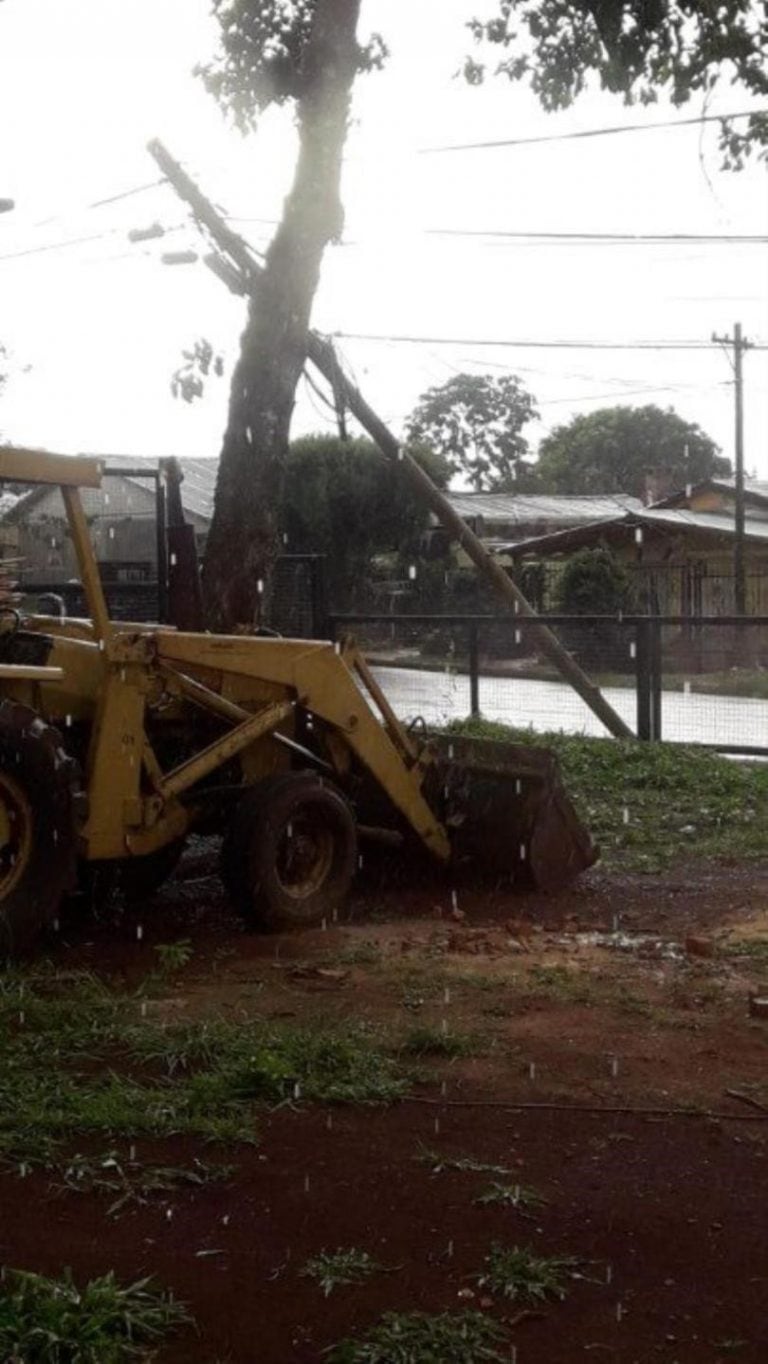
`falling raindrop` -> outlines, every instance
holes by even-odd
[[[328,1131],[331,1131],[333,1126],[333,1117],[331,1113],[328,1113],[326,1121],[326,1127]]]
[[[175,552],[170,553],[170,566],[174,568],[177,564],[177,556]]]
[[[141,941],[143,938],[143,925],[137,925],[136,933],[137,941]]]
[[[635,543],[642,546],[643,540],[643,527],[637,527],[635,531]]]
[[[527,848],[525,843],[521,843],[519,851],[520,861],[525,861],[527,857]]]
[[[259,595],[263,594],[264,586],[263,579],[258,579],[256,585],[257,592]]]
[[[310,1175],[307,1173],[304,1180],[304,1192],[309,1194],[310,1186]]]
[[[536,1067],[535,1062],[529,1062],[529,1077],[531,1081],[535,1080],[536,1074]]]
[[[611,1073],[613,1078],[617,1078],[619,1073],[619,1058],[615,1056],[611,1058]]]
[[[446,986],[444,992],[444,1004],[449,1006],[450,1002],[450,987]]]
[[[636,642],[631,640],[629,647],[629,651],[630,659],[635,659],[637,650],[636,649]]]
[[[618,1323],[621,1323],[624,1313],[622,1304],[619,1301],[616,1305],[616,1319]]]
[[[414,581],[417,575],[417,570],[416,565],[410,564],[408,571],[409,580]]]
[[[623,809],[623,824],[628,825],[630,821],[630,816],[628,807],[624,806]]]
[[[447,1252],[448,1258],[453,1258],[454,1250],[454,1241],[451,1239],[448,1244]]]

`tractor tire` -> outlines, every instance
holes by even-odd
[[[354,816],[343,794],[315,773],[294,772],[268,778],[254,785],[241,800],[222,847],[220,875],[237,911],[250,923],[266,929],[308,926],[337,910],[347,894],[356,869],[357,840]]]
[[[64,895],[72,888],[76,879],[77,820],[82,800],[79,785],[79,770],[75,760],[64,751],[61,734],[28,707],[6,699],[0,703],[0,961],[28,953],[46,924],[55,918]]]

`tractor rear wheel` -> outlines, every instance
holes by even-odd
[[[221,876],[237,910],[248,920],[266,928],[307,926],[332,913],[346,897],[356,868],[357,848],[355,821],[348,803],[337,789],[312,772],[294,772],[265,779],[250,789],[241,801],[222,847]]]
[[[55,917],[62,899],[74,882],[76,867],[76,824],[78,793],[78,768],[74,760],[64,751],[60,734],[31,709],[6,699],[0,705],[0,959],[18,956],[31,948],[45,924]]]

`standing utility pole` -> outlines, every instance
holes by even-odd
[[[734,605],[736,614],[742,615],[746,613],[746,574],[744,548],[745,531],[744,477],[743,410],[743,354],[751,347],[751,343],[743,338],[741,324],[736,322],[733,337],[712,335],[712,341],[733,349],[733,362],[735,398],[735,504],[734,527],[735,532],[733,562],[734,582]]]

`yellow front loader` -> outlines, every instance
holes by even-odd
[[[110,621],[78,488],[99,487],[103,471],[97,460],[0,447],[0,480],[60,486],[90,618],[53,618],[0,607],[0,958],[27,950],[66,896],[99,874],[113,876],[127,894],[148,895],[171,872],[190,831],[222,833],[221,876],[240,913],[266,927],[314,923],[342,903],[356,872],[358,835],[420,844],[443,863],[470,861],[526,885],[557,887],[594,861],[596,854],[562,790],[554,758],[542,750],[449,738],[418,738],[401,725],[355,644],[180,632],[171,627]]]

